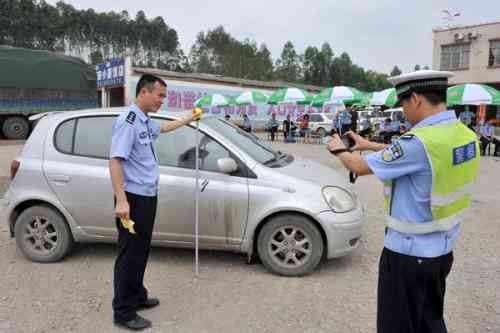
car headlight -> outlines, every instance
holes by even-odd
[[[329,186],[323,188],[322,193],[323,191],[323,196],[328,204],[332,210],[338,213],[344,213],[353,210],[356,206],[356,198],[351,193],[344,189],[339,187]]]

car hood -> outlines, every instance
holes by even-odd
[[[347,181],[347,176],[342,175],[335,170],[319,163],[306,159],[300,157],[294,156],[294,161],[288,165],[275,170],[288,176],[294,177],[306,181],[314,183],[322,187],[323,186],[331,185],[340,187],[351,190],[348,182]]]

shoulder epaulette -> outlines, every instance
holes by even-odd
[[[126,118],[126,120],[129,124],[133,124],[135,120],[136,116],[136,114],[134,112],[130,111]]]

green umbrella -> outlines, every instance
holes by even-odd
[[[224,107],[231,106],[235,104],[234,100],[232,97],[226,96],[219,94],[213,94],[211,95],[207,95],[199,99],[194,103],[195,107],[206,107],[210,108],[215,107]]]
[[[275,91],[269,98],[267,103],[273,105],[284,104],[288,103],[300,105],[309,105],[313,99],[313,96],[306,91],[298,88],[285,88]]]
[[[396,104],[397,100],[397,96],[395,88],[390,88],[382,91],[373,93],[373,96],[371,100],[371,104],[374,105],[381,106],[379,105],[384,105],[389,107],[393,107]]]
[[[237,105],[251,105],[267,103],[268,99],[268,96],[261,92],[256,90],[252,90],[243,93],[239,96],[237,97],[235,101]]]
[[[364,98],[364,94],[360,91],[355,88],[346,86],[336,86],[338,87],[327,88],[323,89],[319,94],[315,96],[312,102],[312,106],[322,106],[326,104],[338,104],[349,103],[353,104],[362,102]]]
[[[451,106],[452,105],[476,105],[487,104],[500,105],[500,92],[497,90],[487,85],[477,84],[463,84],[448,88],[447,95],[447,104]]]

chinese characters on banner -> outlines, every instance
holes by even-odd
[[[204,112],[210,114],[223,116],[227,114],[232,115],[239,115],[246,114],[254,119],[268,119],[272,113],[275,113],[278,119],[283,119],[290,113],[294,118],[298,118],[306,113],[319,113],[323,112],[328,113],[332,112],[332,108],[328,105],[323,108],[319,108],[308,106],[290,104],[272,105],[263,104],[261,105],[235,106],[223,107],[204,108]],[[169,86],[167,93],[167,99],[165,103],[166,110],[184,110],[194,108],[195,101],[208,94],[207,91],[183,89],[177,89]],[[219,93],[224,94],[224,92],[216,91]],[[233,93],[232,97],[238,96]],[[226,93],[225,95],[231,95]]]

